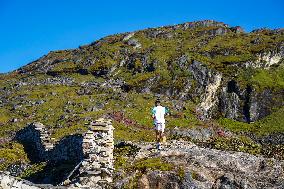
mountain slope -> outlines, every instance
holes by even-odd
[[[240,27],[232,27],[220,22],[207,20],[157,28],[152,28],[134,32],[108,36],[88,45],[81,46],[76,49],[51,52],[37,60],[13,72],[0,76],[0,133],[1,139],[0,146],[1,170],[9,170],[16,165],[29,167],[25,173],[20,167],[17,175],[28,178],[39,171],[46,164],[30,162],[22,145],[13,139],[19,130],[33,122],[42,122],[50,133],[52,138],[59,139],[71,134],[86,132],[85,122],[101,117],[108,117],[113,120],[115,128],[115,138],[116,142],[125,141],[154,141],[150,111],[156,99],[160,97],[164,105],[169,107],[171,114],[167,118],[168,138],[181,138],[194,141],[203,146],[225,150],[232,150],[264,155],[268,157],[283,158],[284,130],[283,108],[284,98],[284,66],[283,62],[284,50],[284,29],[275,30],[261,29],[246,34]]]
[[[54,76],[71,73],[90,74],[106,79],[119,80],[121,86],[125,91],[134,90],[138,92],[150,92],[168,95],[175,98],[200,102],[200,113],[206,118],[216,117],[216,114],[222,113],[226,117],[241,121],[251,122],[262,118],[271,113],[271,108],[284,105],[281,102],[283,98],[282,91],[284,85],[283,78],[283,30],[270,30],[264,29],[246,33],[239,27],[230,27],[223,23],[212,21],[202,21],[171,26],[144,30],[130,33],[108,36],[89,45],[82,46],[78,49],[52,52],[38,60],[20,69],[17,73],[43,73]],[[211,74],[219,76],[213,80]],[[277,96],[276,100],[267,96]],[[236,94],[234,97],[226,92]],[[233,104],[239,100],[241,104]],[[208,92],[209,96],[201,95]],[[265,104],[260,100],[264,98]],[[231,106],[236,106],[232,111]]]

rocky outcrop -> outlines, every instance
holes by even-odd
[[[249,113],[248,108],[249,108],[248,104],[251,90],[250,92],[249,88],[246,90],[241,90],[235,80],[230,80],[232,81],[228,81],[227,85],[223,87],[222,88],[219,98],[219,105],[220,111],[224,117],[240,121],[249,121]],[[245,106],[245,101],[247,104],[246,108]],[[246,96],[248,97],[246,100]]]
[[[240,33],[245,33],[244,29],[242,27],[238,26],[234,27],[232,27],[229,29],[235,33],[239,34]]]
[[[226,86],[223,86],[221,92],[219,96],[219,111],[224,117],[244,122],[253,122],[263,118],[268,115],[272,112],[272,107],[279,107],[283,106],[283,101],[280,99],[283,99],[283,91],[274,91],[270,89],[264,89],[263,91],[259,91],[255,90],[252,86],[248,86],[244,89],[241,89],[238,84],[235,80],[229,80]]]
[[[202,20],[204,21],[188,22],[184,24],[181,25],[185,28],[184,29],[192,28],[203,27],[222,27],[227,28],[228,26],[229,25],[222,23],[224,22],[219,22],[212,20]]]
[[[176,127],[175,128],[170,130],[170,136],[180,138],[186,138],[190,139],[194,141],[206,141],[210,139],[215,136],[217,136],[218,132],[217,134],[218,131],[215,131],[212,127],[204,128],[206,127],[201,127],[189,129],[184,129]]]
[[[278,189],[284,187],[284,162],[278,160],[265,158],[261,156],[256,156],[240,152],[228,152],[199,147],[190,142],[178,141],[171,141],[162,147],[162,151],[158,152],[151,150],[154,144],[146,143],[138,143],[136,144],[140,149],[135,158],[136,159],[161,157],[168,163],[172,163],[174,167],[183,167],[181,173],[173,171],[153,171],[149,170],[141,176],[137,176],[137,188],[151,188],[159,186],[162,188],[192,188],[205,189],[212,188],[216,189],[227,188],[253,189],[264,188]]]
[[[43,187],[36,186],[36,185],[28,181],[16,178],[7,174],[3,173],[0,172],[0,188],[3,189],[42,189]]]
[[[162,188],[177,189],[179,188],[179,177],[175,174],[170,172],[152,171],[148,173],[141,176],[142,177],[138,180],[137,187],[137,188],[142,189]]]
[[[26,180],[15,177],[3,172],[0,172],[0,188],[3,189],[67,189],[67,187],[61,186],[55,186],[48,184],[35,184]]]
[[[222,74],[208,68],[206,66],[199,62],[195,61],[194,60],[189,69],[193,75],[194,78],[197,82],[196,93],[200,95],[200,103],[197,108],[197,112],[200,116],[200,118],[204,120],[212,117],[218,108],[218,91],[221,84],[222,78]]]
[[[284,49],[282,46],[280,50],[278,51],[280,52],[268,52],[260,54],[257,56],[257,60],[255,61],[249,61],[244,64],[246,68],[247,67],[256,68],[260,68],[269,69],[271,66],[279,64],[283,58],[284,54]]]

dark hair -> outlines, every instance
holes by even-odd
[[[155,105],[162,103],[161,102],[158,98],[155,102]]]

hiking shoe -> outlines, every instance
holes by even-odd
[[[161,150],[161,146],[160,143],[157,143],[157,147],[156,145],[157,150]]]

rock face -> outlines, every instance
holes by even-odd
[[[176,127],[170,131],[170,136],[175,136],[180,137],[189,138],[195,141],[206,141],[212,138],[213,137],[218,135],[218,132],[213,129],[212,127],[206,128],[201,127],[197,128],[189,129],[184,129]]]
[[[168,172],[164,173],[160,171],[153,171],[151,172],[143,175],[138,181],[138,183],[137,188],[142,189],[162,188],[177,189],[179,188],[179,178],[175,174]]]
[[[195,61],[193,61],[189,68],[194,78],[197,82],[197,85],[195,93],[201,96],[200,101],[201,101],[197,107],[197,112],[202,120],[209,119],[213,117],[216,113],[218,110],[218,101],[219,103],[218,94],[222,81],[222,74],[207,67],[203,64],[199,62]]]
[[[250,61],[245,64],[246,67],[259,68],[263,68],[268,69],[273,65],[274,65],[278,64],[281,60],[284,54],[284,50],[282,46],[279,52],[270,52],[259,54],[256,61]]]
[[[13,177],[4,173],[0,173],[0,188],[3,189],[35,189],[40,189],[43,187],[39,187],[30,182]]]
[[[241,91],[236,81],[232,80],[227,83],[227,86],[223,87],[219,98],[220,107],[220,111],[223,113],[224,117],[237,120],[240,121],[244,121],[248,122],[250,121],[249,104],[251,93],[251,88],[248,87],[246,90]]]
[[[201,116],[201,119],[206,119],[211,118],[213,113],[214,113],[214,108],[216,108],[216,105],[218,101],[217,94],[217,92],[221,84],[222,75],[219,73],[211,71],[202,66],[203,65],[197,62],[194,62],[191,67],[193,71],[194,76],[198,82],[202,87],[199,88],[204,88],[204,92],[202,94],[201,98],[201,102],[198,106],[197,111]]]
[[[216,117],[220,114],[227,118],[228,118],[244,122],[253,122],[258,120],[268,115],[272,112],[271,109],[273,107],[279,107],[283,106],[283,90],[278,91],[274,91],[271,89],[265,89],[259,92],[250,85],[248,85],[244,88],[241,88],[238,83],[234,79],[230,80],[227,78],[223,78],[222,74],[215,70],[207,67],[202,62],[193,61],[189,68],[189,69],[197,83],[193,96],[200,96],[200,102],[197,106],[196,110],[202,120],[211,119]],[[269,60],[263,62],[268,62],[276,59],[273,64],[279,63],[279,59],[272,56]]]
[[[271,107],[279,107],[283,106],[283,101],[280,100],[283,99],[283,92],[279,92],[268,89],[266,89],[260,92],[257,91],[250,86],[248,86],[244,89],[240,89],[240,88],[235,80],[229,80],[226,86],[222,87],[219,97],[219,110],[224,117],[240,121],[247,122],[253,122],[263,118],[268,115],[272,112]]]
[[[168,162],[174,163],[174,167],[182,167],[184,172],[183,174],[171,171],[149,171],[138,177],[137,188],[169,188],[180,189],[188,188],[205,189],[212,188],[216,189],[229,188],[252,189],[265,188],[275,188],[279,189],[284,187],[284,162],[273,159],[269,159],[240,152],[228,152],[205,148],[201,148],[189,142],[177,141],[171,141],[166,146],[165,144],[160,152],[151,151],[151,144],[142,143],[136,144],[140,149],[136,156],[136,159],[159,157],[163,158]]]

